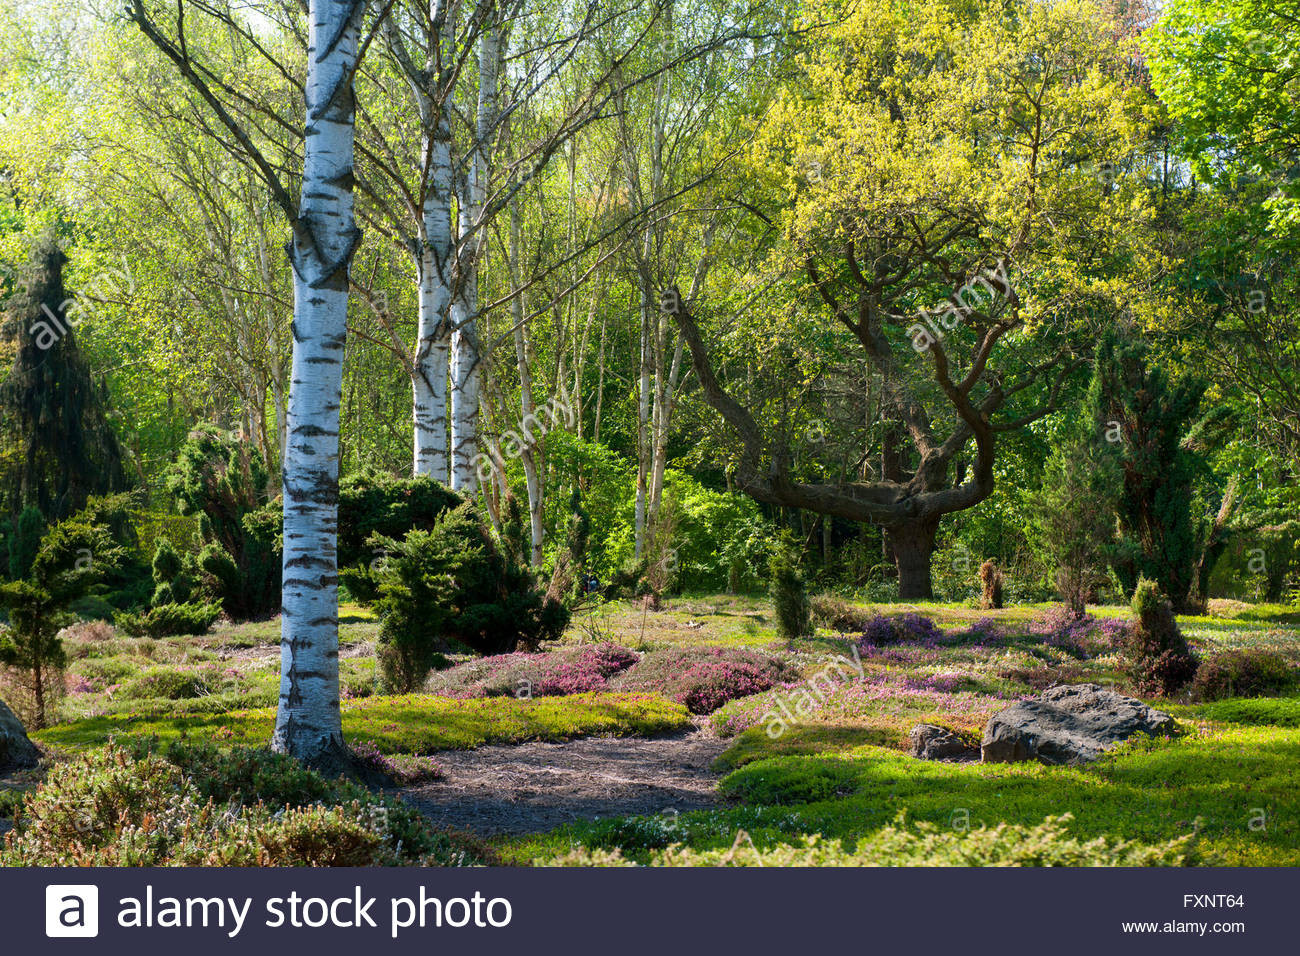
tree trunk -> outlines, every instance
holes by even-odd
[[[885,528],[885,537],[887,546],[893,555],[898,573],[900,601],[932,600],[933,596],[930,563],[939,522],[936,518],[905,523]]]
[[[452,151],[451,108],[449,100],[440,106],[421,90],[420,105],[427,134],[424,141],[429,156],[430,182],[421,211],[422,244],[416,261],[418,289],[418,337],[412,369],[413,399],[413,474],[430,475],[442,483],[449,480],[448,435],[447,431],[448,367],[451,344],[451,294],[450,271],[453,245],[451,211],[454,175]]]
[[[314,0],[310,3],[305,148],[301,203],[290,252],[294,266],[295,319],[283,492],[283,601],[280,694],[272,748],[315,766],[336,767],[345,761],[339,704],[336,530],[337,526],[339,413],[349,291],[348,267],[360,236],[354,224],[352,187],[353,177],[354,97],[352,87],[363,4],[344,0]]]
[[[498,69],[500,64],[501,39],[498,27],[488,26],[481,35],[479,55],[479,92],[473,153],[460,212],[462,250],[459,255],[462,267],[458,283],[458,294],[453,304],[452,365],[453,385],[452,440],[452,488],[472,493],[475,488],[481,366],[482,359],[478,334],[478,274],[480,250],[486,246],[482,217],[489,174],[489,152],[496,119]]]
[[[37,640],[38,644],[38,652],[33,655],[32,666],[34,702],[34,712],[33,729],[38,730],[44,729],[46,725],[46,709],[44,687],[44,675],[39,647],[39,642],[43,640],[38,634]]]

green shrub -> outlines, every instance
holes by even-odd
[[[206,633],[211,625],[221,614],[221,604],[193,602],[184,604],[166,604],[152,608],[141,614],[122,613],[118,615],[115,623],[123,632],[134,637],[158,637],[178,635],[201,635]]]
[[[1068,813],[1029,827],[1004,823],[965,833],[941,829],[932,823],[920,822],[909,828],[901,813],[893,825],[884,827],[848,848],[839,840],[808,836],[795,845],[780,843],[759,848],[745,831],[739,831],[731,847],[699,851],[677,844],[651,853],[650,866],[818,866],[841,867],[872,866],[1069,866],[1183,866],[1188,860],[1190,836],[1150,847],[1135,841],[1111,840],[1101,837],[1085,842],[1070,836],[1066,825],[1074,818]],[[538,861],[538,865],[599,866],[634,866],[617,850],[609,851],[578,849],[556,858]]]
[[[1194,678],[1198,663],[1177,625],[1171,605],[1152,580],[1140,578],[1131,603],[1135,621],[1124,644],[1130,677],[1140,693],[1167,696],[1178,691]]]
[[[813,632],[810,603],[807,594],[804,579],[788,547],[783,547],[774,552],[769,562],[770,596],[774,606],[778,632],[783,639],[790,640],[810,636]]]
[[[151,568],[156,587],[153,605],[176,603],[184,603],[190,600],[194,585],[193,577],[189,574],[182,557],[167,538],[161,538],[158,543],[153,558]]]
[[[378,659],[384,689],[406,693],[422,684],[438,653],[459,644],[483,655],[510,653],[518,647],[536,649],[543,640],[558,638],[568,624],[569,611],[560,600],[546,598],[528,566],[507,560],[469,503],[439,515],[432,530],[412,530],[401,541],[375,536],[371,544],[388,555],[375,569],[380,597],[375,607],[381,619]]]
[[[197,564],[203,576],[203,590],[214,600],[220,600],[225,609],[235,612],[239,611],[243,584],[243,579],[234,560],[218,542],[209,542],[199,553]]]
[[[370,541],[374,534],[386,538],[401,538],[414,529],[432,530],[441,515],[461,505],[465,499],[429,476],[396,477],[376,472],[363,471],[347,475],[339,483],[338,559],[340,568],[368,563],[375,555]]]
[[[1200,700],[1212,701],[1230,697],[1253,697],[1283,694],[1295,687],[1297,682],[1297,669],[1282,655],[1272,651],[1257,649],[1227,651],[1213,655],[1199,664],[1192,687],[1193,696]]]
[[[260,454],[237,436],[209,426],[201,426],[190,433],[166,477],[166,487],[175,497],[182,514],[200,516],[200,535],[207,544],[219,546],[236,568],[237,587],[213,570],[205,600],[221,599],[230,613],[237,618],[255,617],[278,609],[280,598],[280,561],[277,553],[276,528],[247,519],[261,509],[278,510],[278,503],[268,501],[269,476]],[[200,569],[191,555],[188,572],[197,576]],[[190,596],[178,592],[173,599],[178,603],[190,601]],[[219,579],[221,594],[211,593]],[[219,569],[228,576],[228,567]]]
[[[25,578],[30,571],[46,529],[45,520],[40,510],[29,506],[22,511],[15,520],[13,533],[8,536],[8,577],[13,580]]]
[[[46,724],[48,696],[64,690],[62,669],[67,659],[59,631],[75,621],[69,606],[101,580],[105,571],[119,564],[123,553],[106,528],[93,522],[84,512],[55,524],[40,540],[36,553],[26,568],[27,577],[0,585],[0,608],[7,610],[10,626],[0,632],[0,663],[15,669],[30,703],[23,716],[38,728]]]

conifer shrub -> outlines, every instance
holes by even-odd
[[[373,568],[379,600],[374,604],[381,620],[377,653],[381,686],[388,692],[406,693],[420,687],[440,652],[463,647],[483,655],[510,653],[518,649],[536,650],[544,640],[557,640],[569,622],[569,609],[563,601],[546,595],[529,566],[508,559],[469,502],[439,515],[431,530],[413,530],[399,540],[374,535],[370,545],[387,556]]]
[[[1140,693],[1165,696],[1175,693],[1192,681],[1196,674],[1198,663],[1177,625],[1171,604],[1153,580],[1140,578],[1132,602],[1134,621],[1126,640],[1126,654],[1130,676]]]
[[[25,563],[24,577],[0,585],[0,608],[7,610],[10,626],[0,633],[0,663],[18,672],[18,683],[26,698],[20,705],[29,721],[39,728],[45,725],[49,695],[63,691],[63,669],[67,657],[59,632],[75,620],[70,606],[101,581],[106,571],[120,563],[123,552],[107,531],[79,515],[61,521],[42,536],[33,558]]]
[[[166,476],[166,487],[175,497],[182,514],[199,515],[199,526],[204,548],[200,556],[184,555],[181,573],[187,577],[192,588],[203,584],[203,601],[219,601],[232,617],[240,619],[263,616],[279,609],[280,596],[279,522],[268,523],[263,511],[279,509],[278,502],[269,500],[269,476],[261,454],[236,436],[210,426],[200,426],[190,434]],[[194,599],[172,581],[172,601],[180,605]],[[154,600],[155,606],[171,602]],[[155,566],[155,579],[159,584],[158,570]]]
[[[769,593],[774,606],[778,633],[783,639],[790,641],[811,636],[813,632],[812,613],[803,575],[796,563],[789,547],[780,547],[775,550],[769,561]]]
[[[34,507],[26,507],[15,520],[13,533],[8,537],[8,575],[10,579],[17,580],[26,577],[30,570],[34,561],[46,528],[45,520],[40,510]]]
[[[114,624],[131,637],[155,637],[205,634],[223,611],[219,603],[190,602],[186,603],[167,603],[140,613],[119,613]]]

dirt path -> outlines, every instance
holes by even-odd
[[[483,836],[537,832],[582,819],[703,809],[717,804],[713,790],[719,777],[708,768],[729,743],[702,729],[688,733],[654,738],[616,738],[592,737],[557,743],[531,743],[483,747],[470,751],[441,752],[436,757],[448,771],[445,779],[402,789],[400,795],[427,815],[433,825],[458,827]]]

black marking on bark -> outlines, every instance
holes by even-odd
[[[319,581],[319,579],[303,579],[286,577],[283,582],[283,586],[285,590],[296,589],[314,591],[323,590],[324,586]]]

